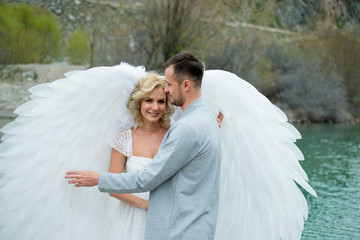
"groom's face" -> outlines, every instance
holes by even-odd
[[[165,76],[166,86],[164,91],[168,94],[169,101],[174,105],[177,106],[181,106],[184,104],[185,100],[183,92],[180,85],[178,83],[175,78],[174,73],[174,69],[173,65],[172,65],[165,69]]]

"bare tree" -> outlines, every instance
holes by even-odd
[[[343,30],[331,31],[324,36],[328,38],[324,42],[325,49],[322,54],[324,60],[333,64],[335,68],[338,72],[343,77],[344,85],[347,91],[347,99],[350,104],[353,108],[354,113],[358,115],[360,114],[360,95],[359,91],[360,87],[360,83],[359,79],[360,71],[359,67],[360,63],[360,25],[354,21],[352,23],[348,23]]]
[[[134,36],[142,36],[142,38],[138,38],[136,42],[139,47],[148,55],[148,63],[163,61],[176,53],[185,49],[199,49],[195,46],[205,45],[209,38],[216,33],[218,29],[222,27],[224,21],[217,21],[220,17],[223,18],[220,14],[222,5],[215,0],[203,1],[179,0],[143,0],[141,6],[137,9],[135,19],[137,20],[135,24],[139,25],[135,30]]]
[[[287,105],[295,111],[298,119],[303,119],[304,121],[323,122],[331,121],[334,122],[341,122],[351,120],[351,116],[347,111],[346,93],[342,85],[342,76],[337,73],[331,65],[321,66],[321,59],[316,58],[305,61],[295,58],[288,58],[289,62],[284,62],[283,69],[285,70],[279,78],[276,88],[278,96],[281,102]]]

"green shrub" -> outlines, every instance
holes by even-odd
[[[90,39],[89,35],[86,31],[77,29],[70,36],[67,42],[66,51],[67,55],[69,58],[69,62],[72,64],[89,64],[90,56]]]
[[[39,63],[48,62],[57,57],[59,52],[59,43],[61,36],[59,27],[53,14],[37,6],[29,6],[25,4],[0,4],[0,60],[2,64],[27,63]]]

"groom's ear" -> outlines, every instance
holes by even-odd
[[[191,87],[192,86],[192,82],[190,80],[186,79],[183,81],[184,91],[188,91]]]

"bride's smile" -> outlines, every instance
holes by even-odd
[[[153,122],[157,121],[163,116],[166,106],[166,95],[161,87],[156,87],[150,95],[141,101],[140,108],[141,113],[143,118],[143,121]]]

